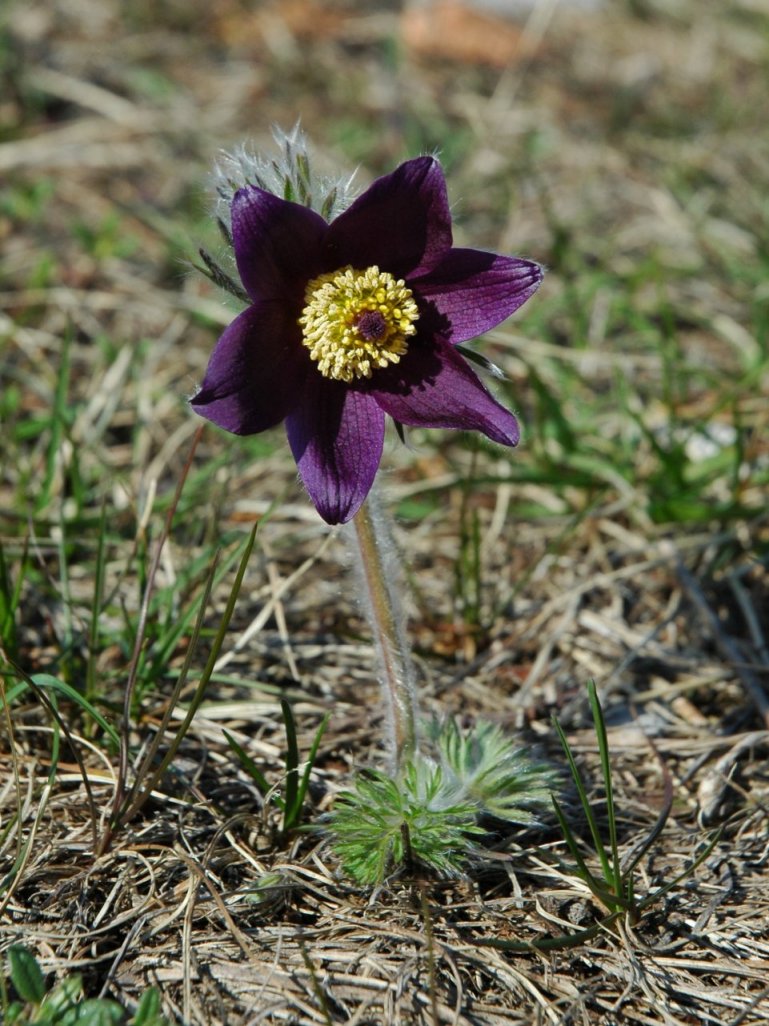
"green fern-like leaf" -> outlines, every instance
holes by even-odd
[[[357,778],[352,791],[340,795],[330,821],[333,844],[346,873],[359,883],[370,886],[380,884],[390,873],[411,863],[423,866],[444,877],[459,875],[475,851],[471,836],[481,832],[476,823],[476,810],[473,804],[458,798],[454,785],[447,780],[440,766],[421,756],[405,766],[402,778],[395,780],[380,772],[371,771]]]
[[[456,792],[464,799],[474,803],[479,812],[499,819],[522,824],[531,824],[539,821],[538,812],[550,804],[550,797],[557,782],[557,776],[553,769],[534,760],[496,725],[481,721],[466,733],[462,733],[454,720],[433,724],[431,734],[447,779],[454,780]]]

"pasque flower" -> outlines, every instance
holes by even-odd
[[[251,184],[238,189],[231,202],[231,233],[238,273],[251,303],[224,332],[214,349],[201,387],[190,403],[195,411],[226,430],[239,435],[255,434],[285,421],[288,438],[301,477],[320,515],[330,524],[352,519],[370,490],[381,458],[386,415],[408,426],[478,430],[494,441],[514,447],[520,438],[517,420],[487,390],[455,346],[496,326],[521,306],[540,284],[543,272],[531,261],[452,246],[451,218],[442,168],[433,157],[411,159],[378,180],[330,222],[314,210]]]

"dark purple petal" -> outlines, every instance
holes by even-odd
[[[231,207],[233,243],[239,274],[246,291],[254,301],[274,299],[301,299],[308,280],[321,272],[321,242],[329,225],[320,215],[308,208],[282,199],[257,187],[247,186],[236,193]]]
[[[353,391],[341,383],[328,380],[317,374],[309,377],[301,404],[288,416],[286,424],[288,437],[302,480],[321,517],[330,524],[345,523],[354,516],[369,492],[381,459],[384,434],[384,416],[374,400],[364,393]]]
[[[421,157],[403,163],[393,172],[378,179],[345,211],[332,222],[325,239],[324,256],[328,270],[348,265],[361,270],[374,265],[398,277],[427,272],[452,245],[451,219],[445,182],[440,164],[433,157]]]
[[[413,343],[398,365],[378,372],[374,379],[377,387],[367,389],[382,409],[396,420],[406,425],[433,428],[449,428],[480,431],[494,441],[511,446],[517,445],[520,435],[516,418],[493,398],[459,353],[445,340],[437,339],[430,345]]]
[[[478,250],[457,248],[450,251],[426,276],[417,280],[411,277],[408,283],[416,295],[429,300],[441,318],[443,334],[455,344],[474,338],[501,323],[523,304],[538,288],[544,276],[540,265],[527,260],[487,253]]]
[[[305,376],[312,369],[307,354],[301,345],[298,326],[280,303],[260,303],[244,311],[225,329],[212,354],[201,388],[190,402],[195,412],[228,431],[241,435],[258,433],[282,421],[302,395]]]

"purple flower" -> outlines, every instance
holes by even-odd
[[[381,458],[386,414],[405,425],[481,431],[494,441],[514,447],[520,438],[516,418],[493,398],[454,346],[495,327],[526,301],[540,285],[543,271],[531,261],[452,246],[451,220],[443,171],[435,158],[423,157],[408,161],[381,178],[330,223],[314,211],[250,184],[236,192],[231,207],[233,245],[240,278],[251,303],[221,335],[210,360],[202,386],[190,402],[195,411],[226,430],[241,436],[261,432],[285,420],[288,439],[302,479],[320,515],[331,525],[352,519],[369,492]]]

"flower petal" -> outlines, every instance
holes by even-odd
[[[502,322],[523,304],[538,289],[543,277],[542,268],[536,263],[518,258],[502,256],[477,250],[456,248],[452,250],[424,277],[418,280],[410,278],[409,285],[417,295],[429,300],[443,321],[443,333],[455,344],[474,338]]]
[[[233,242],[240,279],[253,301],[290,298],[301,300],[306,282],[321,271],[320,247],[328,225],[320,215],[308,208],[285,200],[254,186],[248,186],[238,190],[234,197],[231,210]]]
[[[375,265],[397,277],[427,272],[452,245],[451,219],[445,181],[440,164],[433,157],[421,157],[403,163],[393,172],[378,179],[346,210],[331,223],[324,244],[324,256],[328,269],[350,265],[358,270]]]
[[[311,364],[301,344],[299,327],[281,303],[260,303],[246,309],[226,328],[213,351],[201,388],[190,402],[195,412],[228,431],[241,435],[258,433],[282,421],[297,402],[302,393],[304,381]]]
[[[354,516],[369,492],[381,459],[384,434],[384,416],[374,400],[364,393],[353,391],[341,383],[329,381],[318,374],[309,376],[301,404],[288,416],[286,424],[289,441],[302,479],[313,502],[322,518],[330,524],[345,523]]]
[[[438,338],[430,345],[413,343],[399,364],[378,372],[375,379],[378,387],[367,389],[382,409],[397,421],[406,425],[433,428],[448,428],[480,431],[494,441],[510,446],[518,445],[520,434],[517,419],[494,399],[465,361],[449,342]]]

